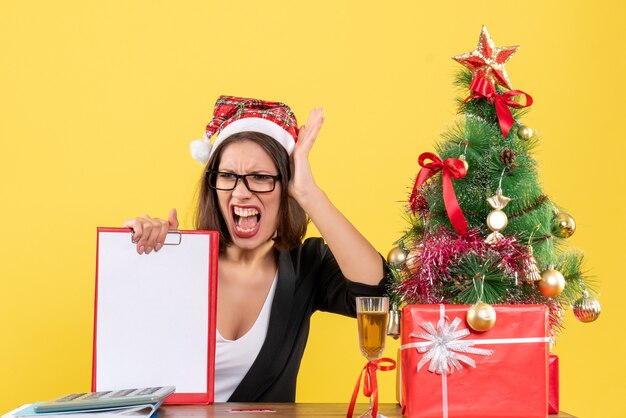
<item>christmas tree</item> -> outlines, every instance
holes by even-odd
[[[484,26],[476,50],[452,58],[466,67],[456,78],[456,85],[465,92],[459,100],[459,115],[436,146],[436,153],[422,153],[419,158],[421,169],[415,181],[407,207],[408,228],[387,257],[394,276],[391,290],[392,304],[398,307],[403,304],[461,303],[473,305],[468,314],[468,324],[479,331],[489,329],[494,323],[469,320],[472,313],[482,317],[481,310],[493,310],[489,304],[544,304],[548,307],[552,336],[560,329],[564,309],[572,304],[576,317],[585,322],[593,321],[600,314],[600,306],[582,270],[583,254],[568,245],[567,240],[575,231],[575,220],[546,195],[538,183],[537,163],[530,154],[540,141],[538,135],[519,121],[532,103],[531,96],[519,90],[513,90],[504,66],[519,47],[496,47]]]

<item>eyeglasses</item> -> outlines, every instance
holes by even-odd
[[[214,189],[224,191],[234,190],[241,178],[245,186],[250,192],[259,193],[266,193],[274,190],[276,182],[280,180],[280,175],[258,174],[249,174],[241,175],[229,172],[213,171],[208,171],[208,176],[209,186]]]

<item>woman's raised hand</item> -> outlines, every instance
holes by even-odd
[[[178,229],[179,223],[177,217],[177,212],[174,207],[170,212],[167,220],[155,218],[145,215],[126,221],[122,224],[126,227],[133,229],[133,240],[137,245],[137,252],[140,254],[148,254],[153,251],[158,251],[163,247],[168,231]]]
[[[322,108],[316,108],[311,110],[306,125],[302,126],[299,131],[298,140],[292,155],[293,169],[293,176],[289,186],[289,194],[298,201],[306,197],[307,193],[314,189],[316,186],[312,173],[308,157],[311,149],[318,135],[324,120]]]

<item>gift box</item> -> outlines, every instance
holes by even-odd
[[[466,318],[469,305],[409,305],[403,309],[401,327],[401,403],[404,416],[419,418],[443,417],[486,418],[491,417],[506,418],[530,418],[547,416],[548,357],[549,347],[547,312],[545,305],[495,305],[496,323],[489,331],[476,332],[467,325]]]
[[[559,414],[559,365],[558,356],[550,353],[548,363],[548,414]]]

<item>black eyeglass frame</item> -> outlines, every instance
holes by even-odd
[[[207,170],[207,181],[210,188],[221,191],[230,191],[234,190],[237,186],[240,179],[242,180],[247,190],[253,193],[268,193],[274,191],[276,186],[276,182],[281,180],[281,175],[272,175],[268,174],[256,173],[243,174],[243,175],[230,172],[223,171]],[[272,189],[268,190],[260,191],[252,190],[248,182],[247,178],[252,176],[264,176],[269,177],[273,179]],[[236,180],[232,188],[219,188],[212,184],[211,177],[212,175],[216,175],[218,174],[226,174],[234,176]]]

